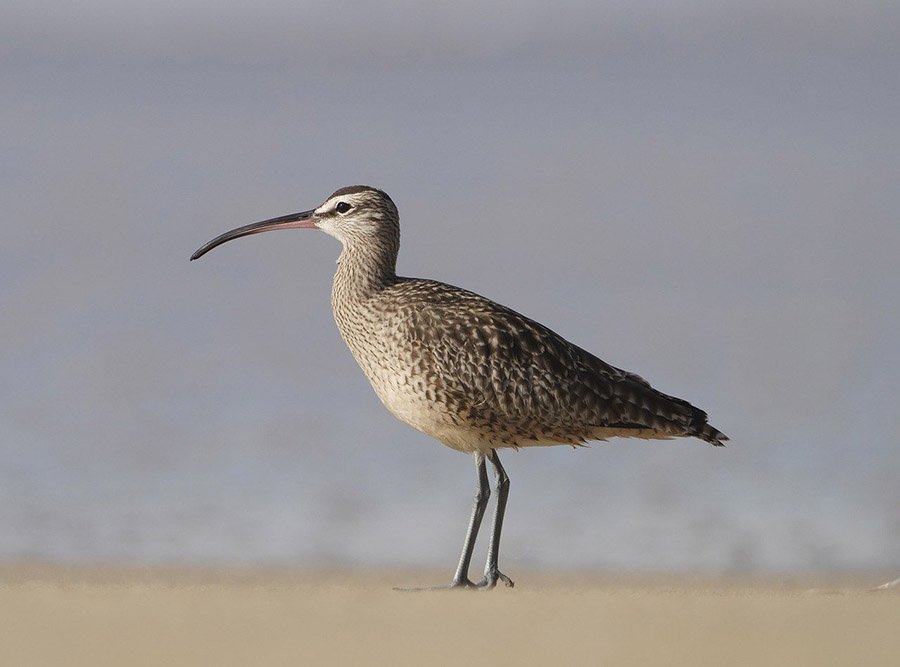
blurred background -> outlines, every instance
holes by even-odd
[[[900,5],[894,2],[713,2],[709,0],[453,3],[453,7],[413,2],[56,2],[29,0],[0,7],[0,313],[0,562],[238,565],[455,566],[476,481],[471,460],[400,424],[382,408],[338,336],[330,311],[330,283],[340,246],[324,234],[298,231],[244,238],[189,264],[191,251],[221,232],[250,222],[316,206],[339,186],[363,183],[385,188],[400,208],[403,234],[399,273],[436,278],[483,293],[540,321],[604,359],[702,407],[733,441],[719,451],[697,441],[625,441],[509,452],[503,458],[512,483],[503,548],[504,569],[597,567],[613,571],[771,572],[876,570],[900,567],[900,223]]]

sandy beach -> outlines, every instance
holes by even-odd
[[[590,574],[551,575],[517,571],[517,588],[488,592],[442,591],[410,593],[393,590],[394,584],[423,585],[442,581],[445,573],[392,571],[291,571],[76,568],[23,566],[0,568],[0,665],[270,665],[593,664],[616,665],[900,665],[900,588],[872,592],[876,577],[742,580],[664,576],[629,578]]]

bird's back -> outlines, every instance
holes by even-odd
[[[335,303],[335,314],[341,333],[381,400],[400,419],[456,449],[471,451],[545,444],[574,444],[616,436],[652,438],[695,436],[719,446],[726,437],[706,423],[706,414],[688,403],[655,390],[644,379],[608,364],[535,321],[472,292],[431,280],[398,278],[393,283],[355,302]]]

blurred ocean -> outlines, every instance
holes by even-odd
[[[474,472],[469,458],[441,447],[386,420],[370,401],[361,401],[368,423],[355,419],[334,430],[305,429],[300,415],[294,434],[238,429],[221,440],[159,443],[155,448],[137,448],[124,442],[119,450],[88,457],[60,447],[51,455],[5,446],[2,481],[0,560],[12,561],[278,565],[380,565],[453,566],[460,547],[474,488]],[[754,443],[740,440],[740,433],[731,447],[720,451],[696,442],[611,442],[573,451],[570,447],[509,452],[502,458],[513,481],[502,554],[509,567],[595,567],[618,570],[738,571],[880,569],[896,565],[897,542],[889,514],[828,491],[832,481],[817,481],[804,473],[750,474],[742,470],[752,458]],[[312,424],[322,419],[310,410]]]

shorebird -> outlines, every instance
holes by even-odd
[[[497,453],[499,449],[562,444],[579,445],[612,437],[655,439],[692,436],[719,447],[729,438],[707,422],[707,414],[686,401],[655,390],[642,377],[610,365],[537,322],[477,294],[438,281],[397,276],[395,269],[400,240],[399,213],[388,194],[370,186],[352,186],[338,189],[317,208],[238,227],[211,240],[192,255],[193,261],[222,243],[245,236],[278,229],[317,228],[338,239],[342,245],[332,289],[333,314],[341,335],[384,406],[400,420],[454,449],[474,456],[478,485],[460,559],[448,588],[493,588],[499,581],[510,587],[514,582],[498,569],[500,539],[510,482]],[[495,474],[497,498],[483,579],[475,583],[467,575],[475,543],[491,492],[485,463],[490,461]]]

